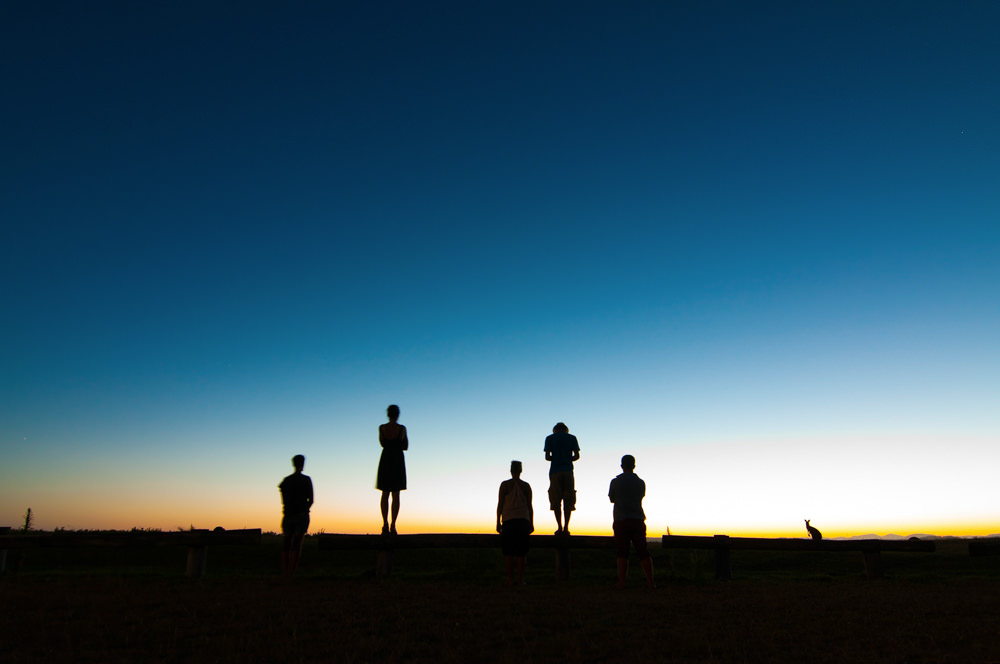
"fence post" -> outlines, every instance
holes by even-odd
[[[6,570],[7,549],[0,549],[0,574],[3,574]],[[11,527],[5,526],[0,528],[0,534],[5,534],[10,533]]]
[[[728,541],[729,535],[714,535],[714,541],[715,555],[716,577],[721,580],[729,580],[732,578],[731,567],[730,550]]]
[[[376,579],[382,579],[388,577],[391,573],[393,558],[393,549],[385,546],[377,552],[376,573]]]
[[[880,551],[876,549],[872,550],[867,550],[863,551],[865,569],[867,578],[871,579],[880,578],[882,575],[882,569]]]
[[[567,579],[569,576],[570,565],[569,558],[569,553],[568,538],[557,543],[555,551],[555,559],[556,575],[557,579]]]
[[[200,578],[204,575],[207,561],[207,545],[196,545],[188,547],[188,553],[186,574],[190,577]]]

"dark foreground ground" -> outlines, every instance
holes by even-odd
[[[994,569],[998,559],[978,559],[974,570],[964,555],[943,563],[898,558],[896,574],[870,582],[841,557],[779,559],[762,556],[744,561],[744,577],[723,584],[701,575],[699,558],[672,559],[659,551],[660,588],[649,592],[633,573],[633,586],[621,592],[611,588],[613,569],[605,570],[606,555],[580,559],[571,581],[556,582],[551,575],[551,551],[533,555],[529,586],[510,589],[502,585],[495,552],[437,554],[424,560],[397,560],[395,577],[378,583],[367,570],[368,555],[330,570],[319,551],[300,577],[288,582],[267,573],[235,573],[223,559],[214,575],[195,581],[174,572],[44,569],[43,560],[0,579],[0,662],[15,662],[743,662],[1000,662],[1000,579]],[[850,571],[826,571],[827,564],[851,566]],[[788,571],[789,563],[805,568]],[[399,570],[409,562],[413,571]]]

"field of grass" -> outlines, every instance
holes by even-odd
[[[553,550],[532,551],[527,587],[504,588],[501,555],[493,550],[396,551],[393,578],[376,581],[372,552],[321,552],[309,541],[300,576],[290,581],[277,577],[278,542],[268,537],[260,547],[219,547],[209,551],[208,577],[196,580],[184,578],[184,549],[28,550],[17,571],[0,578],[0,662],[660,662],[1000,662],[1000,557],[969,558],[963,542],[942,542],[935,554],[884,554],[886,579],[864,579],[861,554],[733,552],[734,581],[715,582],[710,553],[653,550],[660,588],[645,590],[636,565],[626,591],[614,591],[614,553],[602,551],[573,551],[571,579],[555,580]]]

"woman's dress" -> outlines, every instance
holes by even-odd
[[[406,475],[403,445],[405,438],[405,429],[399,425],[395,439],[382,439],[382,451],[378,468],[376,488],[383,491],[397,491],[406,489]]]

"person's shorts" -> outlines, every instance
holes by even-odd
[[[571,511],[575,510],[576,494],[574,476],[572,471],[560,471],[550,475],[550,486],[548,492],[550,504],[550,509],[554,511],[560,509],[560,503],[563,502],[563,509]]]
[[[526,556],[528,551],[530,528],[530,523],[528,519],[512,519],[503,521],[501,532],[501,542],[503,555],[508,556]]]
[[[625,519],[613,522],[614,539],[616,546],[617,558],[628,558],[630,543],[635,547],[639,559],[642,560],[650,557],[646,540],[646,526],[644,521],[639,519]]]
[[[285,535],[304,535],[307,533],[310,521],[309,514],[300,514],[284,515],[281,523],[282,533]]]

